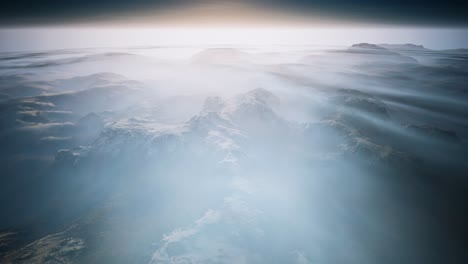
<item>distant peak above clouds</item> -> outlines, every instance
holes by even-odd
[[[374,44],[366,43],[360,43],[358,44],[354,44],[350,47],[352,48],[356,48],[371,49],[384,50],[385,48],[379,46]]]
[[[393,50],[412,51],[427,51],[431,50],[426,48],[422,45],[419,45],[407,43],[408,44],[378,44],[378,46],[388,49]]]

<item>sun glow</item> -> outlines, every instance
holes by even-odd
[[[86,27],[50,27],[28,28],[0,29],[0,51],[41,50],[48,49],[104,47],[151,46],[169,46],[244,45],[289,45],[348,46],[357,42],[382,43],[418,43],[430,48],[440,49],[464,46],[466,41],[463,36],[468,35],[468,31],[464,29],[395,28],[363,27],[247,27],[236,26],[188,27]]]

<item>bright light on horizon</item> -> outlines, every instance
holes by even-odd
[[[0,29],[0,52],[11,51],[45,50],[71,48],[110,47],[143,46],[194,45],[291,45],[347,46],[357,43],[365,42],[374,43],[408,43],[421,44],[429,48],[438,49],[461,48],[468,47],[468,29],[430,28],[417,28],[395,27],[391,28],[371,27],[317,27],[313,28],[297,27],[238,27],[220,26],[218,27],[160,27],[156,28],[144,27],[55,27],[33,28]]]

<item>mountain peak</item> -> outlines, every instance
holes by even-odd
[[[381,50],[385,50],[387,49],[380,46],[374,44],[366,43],[357,43],[359,44],[354,44],[350,47],[352,48],[369,49]]]
[[[280,102],[279,98],[269,91],[263,88],[257,88],[255,89],[250,91],[244,94],[242,94],[236,97],[236,101],[239,103],[259,103],[266,106],[270,107],[270,108],[278,106]]]
[[[206,49],[196,54],[192,57],[191,61],[195,63],[208,64],[235,64],[249,62],[250,55],[237,49],[231,48],[209,48],[211,49]]]
[[[419,45],[408,43],[404,44],[378,44],[379,47],[385,48],[389,50],[406,51],[426,51],[430,50],[426,48],[422,45]]]

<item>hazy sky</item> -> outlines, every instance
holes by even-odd
[[[440,49],[468,47],[468,1],[450,0],[443,1],[431,0],[358,0],[354,1],[342,0],[196,0],[71,0],[5,0],[0,11],[0,51],[11,51],[104,46],[145,45],[252,44],[300,44],[323,45],[348,45],[358,42],[389,43],[409,43],[422,44],[433,49]]]
[[[464,26],[468,24],[467,9],[468,5],[467,1],[459,0],[346,0],[78,0],[71,0],[67,1],[59,0],[5,0],[0,11],[0,24],[5,25],[27,25],[77,23],[114,22],[130,21],[160,23],[166,21],[173,23],[196,23],[202,21],[216,23],[220,21],[231,22],[247,21],[251,23],[274,22],[311,22],[332,21],[341,23],[358,22],[389,24],[444,26]]]

